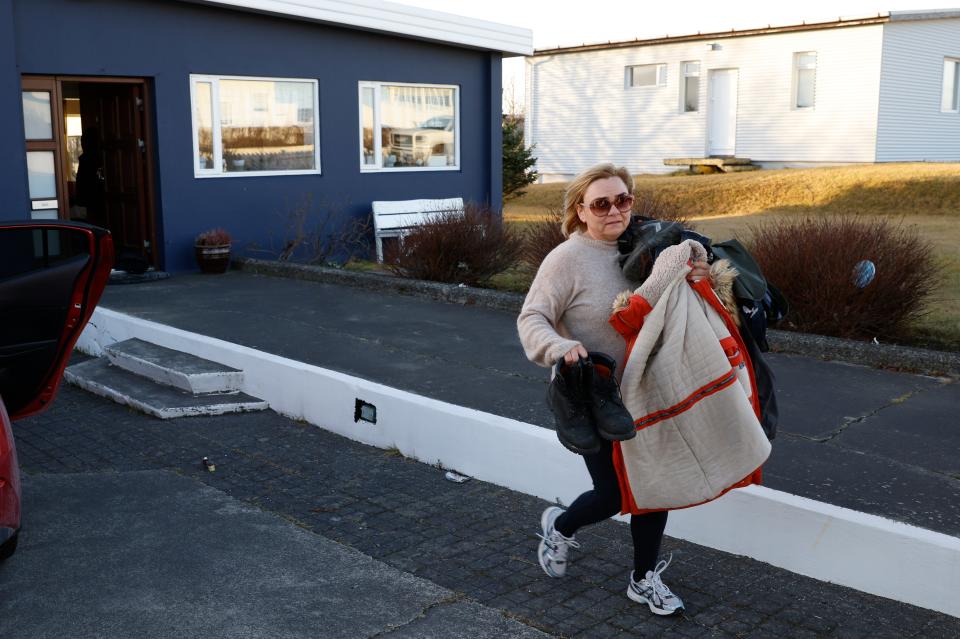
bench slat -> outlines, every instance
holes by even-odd
[[[412,227],[422,224],[428,221],[430,217],[437,214],[435,211],[428,213],[401,213],[378,216],[376,220],[376,229],[379,231]]]
[[[374,201],[372,204],[372,209],[375,216],[394,213],[411,213],[432,212],[444,210],[463,210],[463,202],[462,198],[449,198],[447,199],[424,199],[401,201]]]
[[[382,262],[383,258],[382,238],[390,236],[402,236],[411,228],[424,223],[438,213],[449,211],[463,211],[463,198],[449,198],[447,199],[424,199],[400,201],[372,201],[372,209],[378,262]]]

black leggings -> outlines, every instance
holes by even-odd
[[[555,522],[555,528],[566,537],[572,537],[581,527],[605,520],[620,512],[621,496],[617,476],[613,464],[612,443],[604,441],[601,449],[597,454],[583,456],[594,485],[593,489],[580,495]],[[659,511],[640,515],[631,515],[630,525],[634,548],[634,567],[636,578],[640,578],[655,567],[658,558],[668,511]]]

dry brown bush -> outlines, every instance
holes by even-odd
[[[668,221],[675,221],[690,229],[694,228],[687,214],[680,209],[676,204],[666,199],[656,191],[639,189],[635,190],[636,202],[634,206],[634,213],[645,217]]]
[[[546,255],[565,240],[561,228],[563,216],[563,211],[559,208],[552,208],[544,217],[525,226],[522,251],[520,255],[520,261],[526,271],[535,272],[539,267]]]
[[[511,226],[503,224],[499,214],[483,204],[467,203],[462,211],[439,211],[398,241],[385,245],[384,263],[392,272],[403,277],[477,286],[485,285],[493,276],[506,270],[515,263],[520,253],[522,239]]]
[[[773,222],[752,227],[749,248],[768,280],[781,289],[790,304],[790,311],[782,327],[818,334],[857,339],[899,339],[905,336],[909,324],[923,314],[925,305],[939,281],[939,273],[934,260],[932,244],[921,238],[917,229],[899,222],[880,219],[862,219],[855,216],[821,216]],[[854,267],[862,260],[871,260],[876,266],[876,278],[862,290],[853,285]]]

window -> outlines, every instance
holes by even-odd
[[[199,177],[320,173],[317,115],[318,109],[318,86],[316,80],[256,78],[191,75],[191,95],[193,115],[194,159],[194,175]]]
[[[813,108],[815,103],[816,68],[817,62],[817,52],[801,52],[794,55],[794,105],[796,109]]]
[[[683,82],[681,86],[682,93],[683,112],[699,112],[700,63],[698,61],[696,62],[685,62],[681,63]]]
[[[957,113],[960,112],[960,59],[944,59],[941,111]]]
[[[666,86],[667,64],[649,64],[625,67],[627,72],[626,77],[628,87],[643,87]]]
[[[459,168],[459,90],[457,86],[367,82],[360,82],[359,86],[361,171],[400,170],[455,170]]]

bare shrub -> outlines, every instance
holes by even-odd
[[[548,253],[565,240],[561,228],[564,211],[560,208],[551,208],[547,215],[527,225],[523,234],[523,244],[520,256],[520,261],[525,269],[532,272],[536,271]]]
[[[686,228],[693,229],[693,225],[687,216],[677,206],[666,199],[660,194],[651,190],[636,190],[635,194],[636,200],[634,207],[634,213],[645,217],[662,220],[678,222]]]
[[[403,277],[478,286],[486,284],[491,277],[506,270],[515,263],[521,248],[521,239],[512,227],[503,224],[498,213],[483,204],[467,203],[462,211],[439,211],[431,216],[427,222],[416,227],[398,241],[385,246],[384,264],[393,272]]]
[[[265,254],[279,261],[288,261],[318,265],[345,263],[353,259],[368,259],[371,253],[373,232],[372,217],[368,215],[357,217],[346,212],[346,206],[336,203],[324,202],[314,205],[312,193],[307,193],[284,213],[277,213],[283,230],[279,240],[272,234],[267,248],[251,247],[252,252]]]
[[[790,305],[790,312],[781,326],[811,333],[858,339],[898,339],[904,337],[909,325],[924,313],[924,304],[938,284],[939,272],[934,260],[932,244],[921,238],[916,227],[905,226],[902,221],[868,220],[853,216],[835,217],[820,216],[774,222],[753,226],[749,249],[768,279],[784,293]],[[876,266],[876,278],[862,290],[854,286],[854,267],[862,260],[871,260]]]

